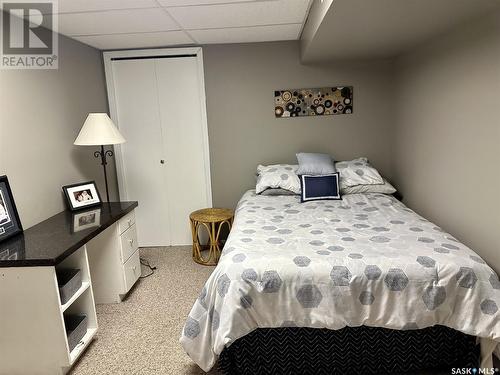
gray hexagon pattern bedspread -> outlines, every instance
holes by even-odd
[[[298,196],[260,196],[249,190],[239,202],[233,227],[218,265],[208,280],[187,319],[180,341],[189,356],[204,370],[210,369],[225,346],[259,327],[299,326],[338,329],[348,326],[364,325],[397,329],[417,329],[439,324],[476,336],[500,340],[499,308],[500,304],[500,282],[494,271],[474,252],[432,223],[421,217],[391,196],[380,194],[360,194],[344,195],[342,201],[323,201],[300,203]]]

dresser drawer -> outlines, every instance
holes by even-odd
[[[141,275],[141,267],[140,263],[139,250],[133,253],[126,263],[123,266],[124,270],[125,292],[126,294],[139,278]]]
[[[123,233],[133,225],[135,224],[135,211],[132,211],[121,219],[120,220],[118,224],[119,228],[119,233],[121,234]]]
[[[120,238],[121,246],[121,253],[122,263],[125,263],[130,257],[138,248],[137,233],[135,223],[128,230],[121,234]]]

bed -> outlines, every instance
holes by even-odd
[[[245,348],[245,337],[253,342],[266,341],[265,334],[286,336],[302,334],[335,335],[347,331],[351,341],[363,335],[370,337],[370,328],[418,338],[412,345],[427,344],[434,333],[439,348],[438,337],[451,336],[452,342],[461,343],[465,351],[461,359],[476,351],[475,338],[481,343],[481,365],[491,367],[491,355],[500,337],[499,308],[500,300],[500,283],[496,274],[478,255],[437,226],[420,216],[390,195],[375,193],[344,195],[340,201],[318,201],[301,203],[298,196],[263,196],[248,190],[238,203],[233,228],[226,243],[219,263],[203,288],[186,321],[180,341],[188,355],[206,372],[213,367],[220,355],[227,368],[236,355],[230,346]]]

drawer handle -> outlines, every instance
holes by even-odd
[[[128,226],[131,226],[132,224],[132,220],[130,219],[127,220]]]
[[[132,245],[133,247],[134,239],[129,239],[129,243],[131,247]]]

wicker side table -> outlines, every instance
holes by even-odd
[[[233,211],[229,209],[215,208],[207,208],[205,209],[198,210],[190,214],[190,218],[193,241],[193,260],[198,263],[204,265],[216,265],[219,259],[221,251],[219,244],[219,238],[222,228],[225,223],[230,231],[234,215]],[[208,244],[204,246],[200,244],[199,233],[200,226],[206,227],[209,237]],[[208,258],[204,260],[202,253],[205,247],[208,251]]]

